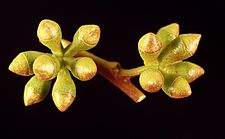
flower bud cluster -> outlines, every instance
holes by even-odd
[[[50,49],[52,53],[44,53],[33,51],[28,51],[20,53],[11,63],[9,67],[9,70],[19,75],[28,76],[34,75],[27,83],[24,90],[24,103],[26,106],[41,102],[47,95],[50,90],[52,80],[56,78],[52,91],[52,97],[55,104],[58,109],[63,112],[68,109],[76,97],[76,91],[75,84],[71,76],[70,71],[73,76],[82,81],[87,81],[91,79],[96,75],[97,71],[97,67],[95,63],[91,58],[87,57],[79,57],[75,58],[74,56],[80,51],[88,50],[96,46],[99,40],[100,36],[100,28],[96,25],[84,25],[79,28],[76,32],[73,39],[72,43],[68,45],[69,44],[62,39],[62,33],[59,25],[55,22],[51,20],[46,19],[41,21],[38,27],[37,31],[37,35],[39,40],[42,44]]]
[[[161,28],[156,34],[152,33],[147,33],[140,39],[138,43],[138,47],[139,53],[144,62],[144,65],[148,67],[145,71],[143,71],[140,75],[139,81],[141,86],[145,91],[150,92],[157,92],[162,88],[165,93],[169,96],[173,98],[182,98],[187,97],[191,95],[191,89],[188,83],[190,83],[199,77],[204,74],[204,69],[197,65],[191,62],[183,61],[192,56],[196,52],[201,36],[200,34],[183,34],[179,35],[179,25],[175,23],[166,26]]]

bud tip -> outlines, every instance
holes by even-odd
[[[169,91],[169,96],[176,99],[183,98],[190,96],[192,92],[189,84],[186,79],[180,76],[176,78],[173,82],[171,86],[168,91]]]
[[[201,34],[182,34],[184,35],[180,35],[182,39],[183,42],[187,48],[189,52],[193,55],[196,51],[198,47],[200,39],[201,39]]]
[[[97,67],[95,63],[91,58],[87,57],[83,57],[79,59],[76,64],[76,72],[79,79],[79,80],[83,81],[87,81],[91,79],[96,75],[97,71]]]
[[[24,102],[25,106],[29,106],[40,102],[45,98],[41,97],[37,92],[36,94],[32,88],[27,88],[29,89],[25,91],[24,94]]]
[[[53,93],[53,100],[55,104],[59,111],[60,110],[62,112],[66,111],[68,109],[75,99],[76,98],[69,93]]]
[[[164,78],[160,71],[151,69],[147,70],[141,73],[140,76],[139,81],[141,86],[145,91],[153,93],[156,92],[158,92],[161,88],[163,84],[164,80]]]
[[[12,72],[18,74],[18,75],[27,76],[31,75],[33,73],[30,73],[29,69],[29,65],[27,60],[25,56],[21,53],[17,56],[17,57],[13,59],[13,60],[9,66],[8,69]]]
[[[175,23],[172,23],[167,26],[164,27],[167,28],[168,32],[170,32],[175,35],[178,36],[179,34],[179,24]]]
[[[45,19],[41,21],[38,27],[37,34],[38,34],[38,38],[42,40],[51,40],[57,37],[61,30],[59,25],[55,22],[51,20]]]
[[[189,76],[191,77],[190,82],[194,81],[195,80],[204,74],[205,74],[205,71],[202,67],[198,66],[198,68],[189,70],[188,73]]]
[[[84,25],[80,27],[80,34],[79,39],[84,41],[86,44],[94,46],[97,45],[98,42],[100,38],[100,30],[99,26],[95,25]]]
[[[33,67],[33,71],[36,76],[40,79],[45,80],[51,80],[51,79],[55,78],[59,70],[60,65],[59,64],[57,60],[56,60],[52,57],[48,55],[42,55],[38,57],[37,57],[35,61],[34,62]]]
[[[148,33],[146,34],[142,37],[141,38],[138,43],[139,49],[144,52],[147,53],[152,54],[158,52],[161,48],[161,43],[158,37],[153,33]]]

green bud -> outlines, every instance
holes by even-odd
[[[170,64],[179,61],[184,60],[190,57],[196,52],[201,36],[200,34],[182,34],[170,43],[162,52],[159,56],[159,61],[163,64]]]
[[[158,92],[161,88],[163,84],[164,80],[164,78],[160,71],[153,69],[149,69],[145,71],[140,74],[139,82],[141,86],[145,91],[150,92]]]
[[[183,62],[179,62],[168,66],[163,69],[161,69],[165,72],[163,73],[169,74],[174,77],[181,76],[183,77],[190,83],[201,76],[202,75],[204,74],[204,69],[201,67],[193,63],[189,62],[185,62],[187,61]]]
[[[63,59],[66,61],[66,65],[69,70],[70,70],[73,75],[73,76],[82,81],[87,81],[91,79],[96,75],[97,71],[97,67],[95,63],[91,58],[87,57],[80,57],[75,59],[73,58],[71,59],[67,58]]]
[[[62,68],[58,74],[57,77],[56,81],[53,87],[52,93],[52,97],[55,104],[58,109],[62,112],[66,111],[73,102],[75,100],[76,96],[76,90],[75,85],[72,78],[71,77],[69,72],[66,68]]]
[[[24,102],[25,106],[27,106],[38,103],[45,99],[47,95],[50,90],[51,86],[51,81],[46,81],[38,79],[36,76],[33,76],[27,83],[25,86],[24,93]]]
[[[26,76],[27,76],[33,75],[33,63],[36,58],[42,54],[44,53],[33,51],[25,51],[27,52],[23,52],[16,56],[17,57],[13,59],[13,60],[9,66],[9,70],[19,75]]]
[[[184,78],[180,76],[178,76],[172,83],[169,87],[164,87],[163,85],[163,89],[166,94],[172,98],[177,98],[175,99],[184,98],[190,96],[192,92],[189,84],[187,80]],[[168,90],[165,90],[165,88],[168,88]]]
[[[159,52],[160,52],[161,47],[161,43],[158,37],[153,33],[148,33],[141,37],[141,38],[138,43],[138,47],[139,53],[143,60],[144,60],[144,64],[147,65],[156,65],[157,68],[158,62],[157,57]]]
[[[60,69],[60,64],[59,60],[55,57],[49,54],[44,54],[36,58],[33,65],[33,69],[35,76],[36,76],[40,79],[45,80],[50,80],[56,77]]]
[[[99,26],[95,25],[83,25],[77,30],[73,38],[73,42],[72,43],[65,51],[65,56],[72,56],[76,54],[76,53],[80,51],[87,50],[91,49],[96,46],[99,41],[100,37],[100,30]]]
[[[42,20],[39,25],[37,31],[37,35],[39,39],[40,42],[47,47],[52,51],[52,53],[59,55],[62,55],[62,51],[61,44],[62,34],[60,26],[55,22],[51,20],[45,19],[46,20]]]
[[[173,40],[177,37],[178,37],[179,33],[179,25],[177,23],[173,23],[171,24],[166,26],[159,29],[158,33],[157,31],[157,36],[158,36],[162,43],[162,50]]]

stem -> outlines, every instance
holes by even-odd
[[[145,66],[141,66],[136,68],[130,69],[123,69],[118,62],[114,62],[108,61],[97,56],[89,52],[85,51],[80,51],[79,53],[75,55],[75,57],[82,56],[88,57],[92,58],[95,62],[97,66],[98,70],[97,69],[98,73],[108,80],[122,91],[128,96],[135,102],[141,102],[146,96],[137,88],[133,84],[130,79],[131,78],[137,76],[142,72],[148,68]],[[62,39],[62,41],[61,41],[64,48],[65,48],[70,44],[72,44],[69,41]]]
[[[86,51],[81,51],[75,56],[83,56],[92,58],[96,63],[98,69],[98,73],[104,77],[117,87],[122,91],[134,101],[137,102],[141,102],[146,96],[137,88],[133,84],[130,79],[130,78],[138,75],[147,68],[144,66],[143,66],[136,68],[127,70],[122,68],[118,62],[113,62],[105,60],[93,54]]]
[[[58,56],[63,56],[63,50],[61,44],[57,44],[52,48],[50,49],[52,53]],[[54,47],[55,47],[55,48],[54,49]]]
[[[145,66],[141,66],[136,68],[130,69],[123,69],[121,68],[119,72],[120,75],[123,76],[127,76],[131,78],[139,75],[144,71],[150,67]]]

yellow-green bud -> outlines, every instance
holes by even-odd
[[[158,52],[161,48],[161,43],[158,38],[154,33],[148,33],[143,36],[141,38],[138,43],[138,47],[141,51],[145,53],[152,54]]]
[[[179,33],[179,25],[177,23],[174,23],[170,24],[164,27],[160,28],[158,32],[157,31],[157,35],[162,43],[162,49],[163,49],[173,40],[177,37],[178,37]]]
[[[13,59],[13,60],[9,66],[9,70],[19,75],[26,76],[27,76],[33,75],[33,63],[36,58],[42,54],[44,53],[33,51],[25,51],[27,52],[23,52],[16,56],[17,57]]]
[[[50,90],[51,85],[51,81],[46,81],[38,79],[36,76],[33,76],[27,83],[25,86],[24,93],[24,102],[25,106],[27,106],[38,103],[45,99],[47,95]]]
[[[201,36],[200,34],[182,34],[171,42],[162,52],[159,56],[159,60],[163,65],[168,64],[170,64],[179,61],[184,60],[190,57],[196,52]]]
[[[72,56],[76,54],[76,53],[80,51],[87,50],[91,49],[96,46],[99,41],[100,37],[100,30],[99,26],[95,25],[83,25],[77,30],[73,38],[73,42],[72,43],[65,51],[65,56]]]
[[[60,26],[55,22],[51,20],[45,19],[46,20],[42,20],[39,25],[37,31],[37,35],[39,39],[40,42],[44,45],[48,47],[52,52],[52,53],[62,55],[62,51],[61,44],[62,34]]]
[[[167,95],[173,98],[179,99],[180,98],[184,98],[190,96],[192,92],[189,84],[188,81],[184,78],[180,76],[178,76],[172,83],[170,87],[169,86]]]
[[[59,60],[55,57],[49,54],[44,54],[36,58],[33,65],[33,69],[35,76],[39,78],[39,79],[46,80],[50,80],[56,77],[60,69],[60,64]]]
[[[145,91],[153,93],[154,92],[158,92],[161,88],[163,84],[164,80],[164,78],[160,71],[153,69],[149,69],[145,71],[140,74],[139,82],[141,86]]]
[[[182,76],[183,77],[190,83],[201,76],[202,75],[204,74],[204,69],[201,67],[193,63],[189,62],[185,62],[187,61],[183,62],[179,62],[168,66],[163,69],[162,69],[165,74],[166,72],[166,74],[171,76],[172,77]]]
[[[70,70],[73,75],[73,76],[82,81],[87,81],[91,79],[96,75],[97,71],[97,67],[95,63],[91,58],[87,57],[81,57],[74,59],[75,58],[71,59],[65,59],[67,68]]]
[[[160,51],[161,47],[161,43],[158,37],[153,33],[148,33],[141,37],[141,38],[138,43],[138,48],[140,55],[144,61],[144,64],[147,65],[153,65],[153,64],[157,66],[158,65],[158,61],[157,58],[158,54]]]
[[[66,111],[73,102],[75,100],[76,96],[76,90],[75,85],[72,78],[71,77],[69,72],[66,68],[62,68],[59,73],[58,72],[57,78],[52,90],[52,97],[55,104],[58,109],[62,112]]]

